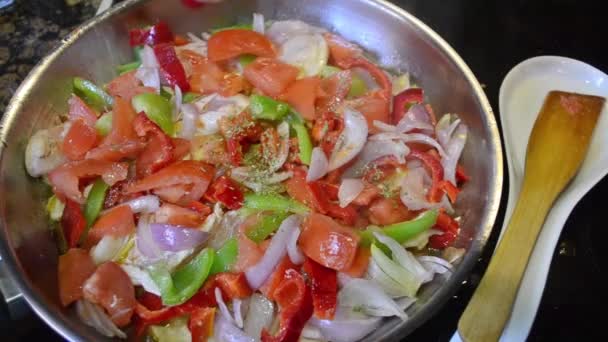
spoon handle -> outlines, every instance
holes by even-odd
[[[462,339],[468,342],[477,342],[498,341],[509,318],[517,292],[530,256],[547,214],[557,197],[576,173],[584,158],[598,117],[605,99],[598,97],[560,92],[550,92],[536,121],[529,140],[522,189],[504,235],[498,246],[483,278],[459,321],[458,330]]]

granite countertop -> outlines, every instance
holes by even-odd
[[[414,14],[435,30],[454,47],[485,86],[485,90],[494,109],[498,108],[498,90],[502,79],[513,66],[525,59],[539,55],[562,55],[586,61],[604,71],[608,70],[608,61],[604,53],[608,27],[599,1],[581,0],[530,1],[522,0],[504,1],[470,0],[392,0],[397,4]],[[581,335],[596,340],[607,340],[607,333],[603,327],[605,315],[591,314],[608,303],[608,296],[605,291],[608,250],[604,245],[608,237],[605,218],[599,207],[605,205],[608,194],[608,179],[603,179],[576,207],[565,226],[554,254],[547,284],[529,340],[536,341],[577,340]],[[67,6],[63,0],[15,0],[15,4],[0,10],[0,112],[2,114],[12,95],[34,65],[77,25],[93,16],[100,0],[83,0],[74,6]],[[407,341],[448,341],[455,329],[458,319],[482,276],[495,245],[503,218],[508,185],[505,179],[503,203],[494,231],[480,260],[467,280],[455,295],[437,314],[408,337]],[[25,320],[8,325],[0,323],[0,335],[16,340],[62,340],[36,317],[30,316]]]

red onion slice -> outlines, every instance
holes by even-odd
[[[361,179],[351,178],[342,179],[342,180],[338,193],[338,198],[340,207],[344,208],[354,200],[363,190],[365,186]]]
[[[175,252],[194,248],[201,245],[209,236],[210,234],[197,229],[187,228],[165,224],[154,223],[149,225],[152,237],[154,241],[161,250]]]
[[[446,148],[446,156],[442,158],[441,162],[444,168],[444,179],[452,183],[452,184],[456,184],[456,180],[455,177],[457,165],[467,140],[468,133],[468,129],[466,125],[460,124],[456,129],[453,134]]]
[[[149,258],[157,258],[161,256],[161,251],[159,247],[155,242],[151,232],[149,222],[150,218],[146,215],[142,215],[139,220],[137,230],[136,241],[136,245],[139,251],[145,256]]]
[[[310,166],[306,178],[307,182],[315,181],[321,178],[327,174],[328,170],[328,161],[326,156],[323,150],[319,147],[315,147],[312,151]]]
[[[449,114],[445,114],[438,122],[435,128],[435,134],[439,143],[445,148],[446,148],[449,143],[450,138],[451,138],[456,127],[460,124],[461,120],[457,118],[452,121],[452,119],[456,115]]]
[[[379,133],[374,135],[369,138],[370,141],[397,140],[401,140],[405,143],[423,143],[436,148],[439,153],[442,157],[446,156],[446,153],[441,145],[434,139],[427,135],[419,133],[413,133],[407,134],[392,132],[385,132],[383,133]]]
[[[287,246],[289,238],[295,229],[299,229],[300,219],[297,215],[292,215],[284,220],[275,234],[262,258],[258,263],[246,270],[245,274],[249,284],[252,289],[256,290],[262,286],[262,285],[274,270],[283,257],[287,254]]]
[[[423,131],[422,133],[429,135],[433,133],[433,124],[430,115],[424,106],[419,104],[413,105],[399,122],[397,125],[397,132],[404,133],[408,132],[415,129],[418,129]]]
[[[243,323],[241,318],[240,324],[239,326],[239,322],[233,317],[223,299],[222,294],[222,293],[219,287],[216,287],[214,291],[215,298],[219,308],[220,313],[223,317],[225,319],[236,326],[241,329],[243,328]]]
[[[332,171],[344,165],[356,157],[363,148],[367,140],[368,130],[367,122],[365,118],[361,113],[349,108],[344,108],[344,128],[335,146],[329,159],[329,166],[328,171]]]
[[[160,93],[161,81],[160,73],[159,68],[159,64],[155,54],[153,50],[150,46],[146,45],[142,48],[141,56],[142,64],[137,70],[135,76],[138,79],[142,82],[144,86],[151,87],[155,89],[157,93]]]
[[[342,177],[345,178],[354,178],[362,176],[366,166],[371,162],[385,156],[393,156],[400,163],[405,163],[405,157],[410,153],[410,149],[402,141],[382,140],[376,141],[368,141],[358,156],[358,157],[351,167],[346,170]]]
[[[183,95],[180,87],[176,85],[174,87],[174,94],[172,100],[173,104],[172,113],[173,120],[177,120],[180,113],[183,99]]]

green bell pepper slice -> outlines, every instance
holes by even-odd
[[[95,124],[95,126],[96,130],[99,135],[104,136],[108,135],[111,130],[112,126],[112,112],[106,112],[108,113],[104,113],[101,117],[99,117]]]
[[[252,95],[250,98],[250,108],[252,116],[257,119],[274,120],[281,120],[289,112],[290,108],[289,104],[281,101],[277,101],[269,97],[260,95]]]
[[[239,56],[238,61],[240,65],[244,68],[246,67],[254,61],[257,57],[258,56],[248,54],[244,54],[244,55]]]
[[[74,92],[76,95],[80,97],[88,104],[100,111],[112,107],[113,103],[113,98],[101,88],[96,85],[90,81],[76,76],[73,80]]]
[[[276,194],[261,194],[249,193],[244,196],[244,207],[252,209],[274,211],[285,212],[289,212],[297,214],[305,214],[310,211],[307,206],[295,200]]]
[[[438,210],[434,209],[435,210],[429,210],[423,213],[413,220],[401,222],[386,226],[380,229],[384,234],[401,244],[434,226],[437,220],[438,214]],[[373,231],[371,229],[367,229],[360,232],[360,238],[361,236],[360,245],[363,246],[368,246],[376,240],[373,235]]]
[[[235,25],[213,29],[211,31],[212,34],[226,30],[235,29],[244,29],[251,30],[253,29],[252,24],[237,24]]]
[[[141,62],[139,61],[135,61],[133,62],[132,62],[120,65],[117,66],[117,72],[121,75],[130,72],[139,68],[141,64]]]
[[[238,252],[238,241],[234,238],[230,238],[232,239],[227,240],[221,248],[215,252],[214,260],[210,271],[210,275],[224,272],[228,272],[237,260]]]
[[[190,103],[202,96],[201,94],[193,92],[188,92],[184,94],[182,98],[182,103]]]
[[[172,107],[170,101],[160,95],[152,93],[143,93],[132,97],[132,105],[136,112],[145,112],[148,118],[157,124],[168,135],[172,136],[174,131],[174,124],[172,118]]]
[[[91,227],[99,215],[103,206],[106,194],[110,186],[101,179],[97,179],[94,183],[87,197],[85,204],[84,213],[85,219],[87,223],[87,227]]]
[[[308,129],[305,124],[304,120],[296,113],[292,111],[287,117],[287,121],[291,126],[295,132],[298,141],[299,155],[300,161],[306,165],[310,164],[313,146]]]
[[[347,97],[353,98],[354,97],[358,97],[366,93],[368,90],[367,86],[361,77],[353,73],[352,75],[351,86]],[[341,69],[334,66],[324,66],[320,73],[321,78],[326,78],[330,77],[336,73],[342,71]]]
[[[269,236],[277,230],[285,218],[286,219],[291,213],[281,212],[276,212],[271,214],[263,216],[259,222],[246,232],[247,237],[258,244],[264,241]]]
[[[171,306],[182,304],[192,297],[197,292],[209,275],[214,260],[215,252],[212,248],[205,248],[190,261],[176,270],[171,275],[163,264],[157,264],[149,268],[150,276],[160,289],[162,301],[164,305]]]

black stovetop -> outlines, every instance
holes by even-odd
[[[479,0],[398,0],[394,2],[421,19],[448,41],[464,59],[482,84],[494,109],[498,109],[498,91],[503,78],[512,67],[525,59],[540,55],[561,55],[581,60],[608,72],[607,48],[608,33],[602,1],[584,0],[521,0],[501,1]],[[608,296],[604,290],[608,272],[608,249],[602,245],[608,240],[608,230],[603,216],[608,192],[608,179],[604,179],[577,205],[565,226],[554,254],[547,284],[536,319],[529,337],[529,341],[560,341],[577,340],[581,337],[594,340],[608,340],[602,308],[608,303]],[[94,5],[100,1],[85,0],[75,7],[65,6],[63,0],[16,0],[14,5],[0,13],[0,112],[4,111],[11,95],[36,62],[76,25],[94,14]],[[509,179],[505,179],[501,211],[487,249],[467,281],[441,311],[407,338],[408,341],[448,341],[455,330],[457,321],[484,272],[502,224]],[[60,338],[32,314],[21,320],[0,322],[0,334],[12,340],[60,340]]]

